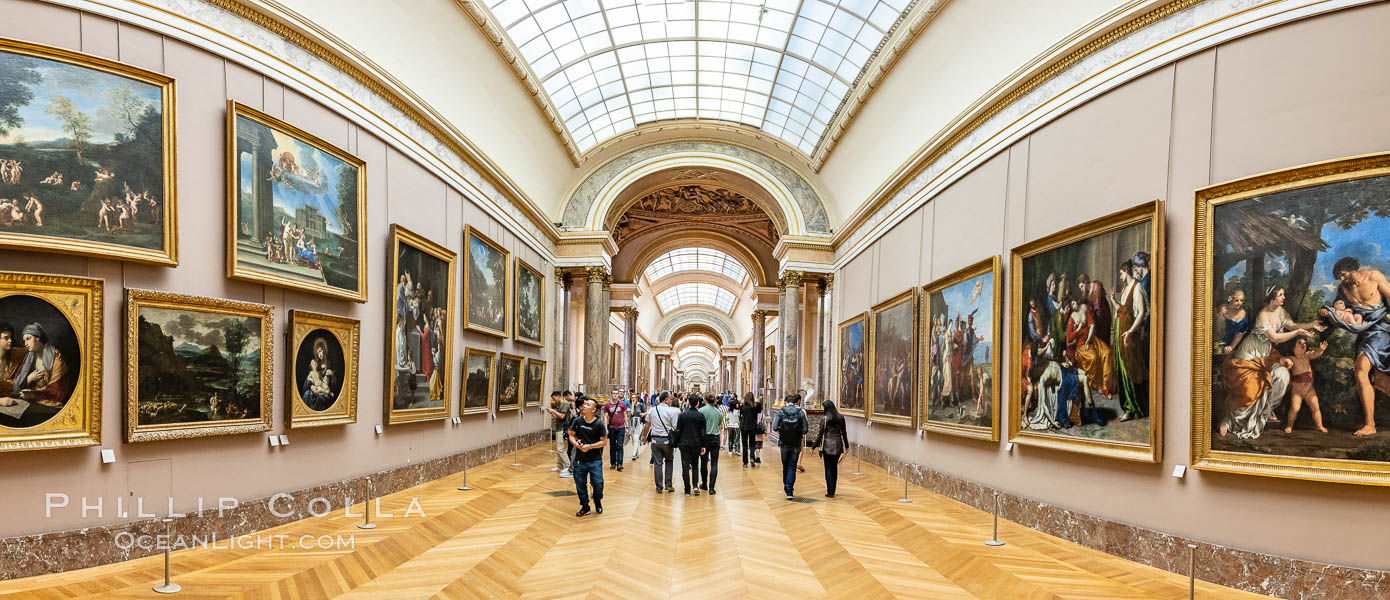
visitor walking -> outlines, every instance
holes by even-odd
[[[630,460],[636,461],[639,457],[641,446],[647,442],[646,437],[640,434],[640,430],[645,422],[645,418],[648,411],[648,404],[645,394],[633,396],[632,417],[632,423],[629,429],[633,434],[633,452]]]
[[[741,413],[738,401],[733,399],[724,413],[724,425],[727,451],[735,455],[740,455],[740,444],[741,432],[740,427]]]
[[[680,410],[671,405],[671,394],[663,391],[657,398],[654,405],[646,414],[645,434],[650,444],[655,484],[657,493],[674,492],[673,484],[673,446],[676,423],[680,416]]]
[[[783,482],[787,500],[794,500],[794,488],[797,471],[796,469],[804,437],[808,430],[806,414],[800,407],[801,397],[798,393],[786,397],[786,404],[775,416],[772,429],[779,434],[779,443],[783,468]]]
[[[743,466],[747,467],[751,464],[756,466],[758,457],[756,450],[757,438],[760,432],[761,403],[756,401],[752,392],[746,392],[740,408],[740,433],[743,452],[741,457]]]
[[[717,492],[715,486],[718,474],[718,461],[721,442],[720,438],[723,427],[723,414],[716,406],[718,399],[713,396],[706,398],[706,404],[700,410],[705,419],[705,427],[703,441],[703,450],[700,457],[702,481],[701,489],[706,489],[711,496]]]
[[[704,416],[696,408],[700,396],[692,396],[684,411],[679,415],[674,434],[675,444],[680,450],[682,465],[682,477],[685,495],[692,495],[692,475],[695,479],[697,486],[693,494],[699,496],[699,489],[698,456],[705,451],[702,446],[705,427]]]
[[[819,448],[824,463],[827,498],[834,498],[838,475],[838,464],[841,457],[847,450],[848,444],[845,419],[831,400],[823,403],[825,413],[823,425],[813,446]]]
[[[559,472],[560,477],[571,477],[571,463],[567,445],[567,436],[565,426],[573,411],[573,404],[568,398],[570,392],[553,391],[550,398],[550,406],[546,407],[546,411],[551,417],[552,434],[554,439],[557,466],[551,470]]]
[[[580,501],[580,509],[576,514],[577,518],[590,514],[590,493],[589,488],[591,483],[594,508],[599,514],[603,513],[602,501],[604,484],[603,479],[602,450],[609,442],[606,428],[602,421],[596,417],[596,402],[592,399],[586,399],[581,406],[580,417],[573,420],[568,435],[571,443],[577,449],[573,465],[573,472],[576,491]]]
[[[623,458],[627,416],[630,409],[620,396],[618,392],[614,392],[603,406],[604,419],[612,443],[610,447],[610,466],[618,471],[623,471]]]

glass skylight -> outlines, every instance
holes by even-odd
[[[676,345],[682,347],[688,344],[700,343],[702,342],[714,347],[718,347],[721,345],[711,337],[704,334],[691,334],[680,338]]]
[[[718,250],[703,248],[683,248],[670,251],[660,256],[647,267],[645,273],[649,281],[654,281],[672,273],[690,270],[708,271],[724,275],[741,284],[748,274],[746,269],[738,261],[728,254]]]
[[[735,296],[730,292],[722,287],[707,283],[681,283],[664,290],[657,295],[658,304],[664,313],[668,313],[680,307],[690,305],[707,305],[725,313],[730,313],[735,301]]]
[[[735,122],[759,128],[810,155],[839,105],[872,53],[910,2],[901,0],[488,0],[489,8],[538,77],[582,152],[613,136],[652,121],[689,118]]]

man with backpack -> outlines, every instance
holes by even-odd
[[[801,397],[798,393],[786,397],[786,405],[775,414],[773,425],[773,430],[779,434],[779,445],[782,459],[784,488],[787,500],[794,500],[794,488],[797,471],[797,465],[800,455],[804,437],[809,430],[806,412],[800,407]]]

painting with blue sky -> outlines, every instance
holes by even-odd
[[[992,428],[995,403],[991,384],[997,375],[993,342],[995,338],[995,275],[988,267],[984,272],[927,293],[925,312],[926,325],[927,389],[924,424],[941,423]]]
[[[865,408],[865,369],[866,361],[865,344],[866,318],[861,314],[839,325],[839,356],[840,370],[839,393],[839,410],[861,415]]]
[[[466,252],[465,287],[465,327],[472,330],[504,336],[507,336],[508,284],[508,252],[470,227],[465,233]],[[535,316],[538,322],[539,316],[538,312]],[[535,338],[539,340],[539,330]]]

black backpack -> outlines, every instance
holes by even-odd
[[[778,430],[779,436],[785,439],[789,439],[800,438],[806,433],[808,429],[803,410],[798,409],[793,411],[794,417],[788,418],[787,411],[784,407]]]

